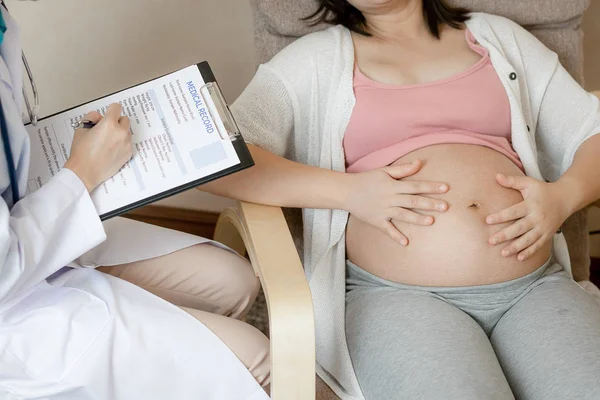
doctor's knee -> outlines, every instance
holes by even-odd
[[[253,269],[249,261],[231,252],[209,244],[198,245],[198,249],[201,254],[198,258],[204,262],[209,263],[214,266],[213,271],[219,289],[217,292],[219,298],[212,301],[219,304],[220,309],[219,314],[238,319],[243,318],[253,305],[260,289],[260,282]]]

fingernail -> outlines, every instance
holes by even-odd
[[[495,237],[493,238],[492,238],[490,242],[491,242],[492,245],[495,245],[499,243],[499,238]]]
[[[406,246],[407,246],[408,243],[406,239],[401,239],[400,241],[401,245]]]
[[[447,206],[445,203],[440,203],[437,205],[437,209],[443,211],[445,211]]]
[[[503,250],[502,254],[505,258],[506,257],[510,256],[510,251],[508,250]]]
[[[440,185],[439,188],[440,191],[446,191],[448,190],[448,186],[446,185]]]
[[[433,217],[428,217],[425,219],[425,223],[428,224],[432,224],[434,222]]]
[[[523,255],[519,255],[518,258],[519,261],[523,261],[525,260],[525,256]]]

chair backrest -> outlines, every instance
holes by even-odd
[[[508,17],[528,29],[550,48],[558,54],[564,66],[578,82],[583,83],[583,34],[581,29],[582,17],[591,0],[447,0],[450,5],[465,7],[474,11],[481,11]],[[324,24],[311,27],[301,19],[316,11],[317,4],[315,0],[250,0],[253,8],[255,27],[255,39],[259,63],[266,62],[284,47],[297,38],[312,32],[326,28]],[[569,245],[575,278],[582,279],[589,277],[589,252],[586,211],[575,214],[563,227]],[[298,218],[290,218],[290,222],[293,234],[298,238]]]

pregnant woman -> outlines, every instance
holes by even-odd
[[[572,280],[565,242],[558,230],[567,217],[600,197],[600,127],[599,100],[582,89],[559,63],[557,56],[517,24],[503,18],[449,7],[441,0],[321,0],[315,19],[336,25],[296,41],[260,69],[232,110],[252,148],[257,167],[212,186],[211,190],[249,201],[304,209],[304,264],[313,295],[317,328],[318,374],[344,399],[600,399],[600,305]]]

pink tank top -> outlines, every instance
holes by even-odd
[[[512,149],[510,104],[505,90],[490,60],[487,50],[476,43],[470,31],[466,29],[466,39],[471,49],[482,55],[482,59],[470,68],[452,77],[430,83],[402,86],[379,83],[367,78],[356,66],[354,78],[354,90],[356,101],[343,142],[348,172],[362,172],[387,166],[408,153],[430,145],[458,143],[484,146],[502,153],[523,170],[522,165],[516,152]]]

